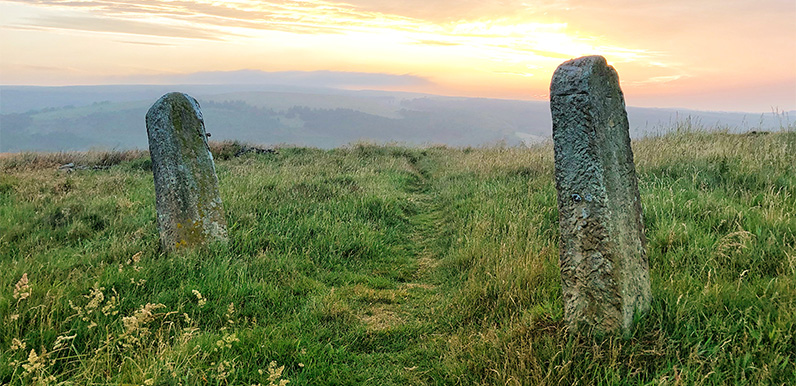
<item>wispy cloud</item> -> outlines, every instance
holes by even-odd
[[[685,75],[667,75],[665,76],[658,76],[652,77],[644,80],[632,82],[628,84],[637,85],[642,85],[661,84],[673,82],[688,77]]]
[[[210,29],[221,37],[229,33],[227,28],[286,31],[300,33],[326,33],[371,28],[410,28],[414,25],[412,19],[358,10],[348,5],[317,1],[253,1],[241,0],[224,2],[200,0],[195,1],[133,0],[95,1],[67,0],[5,0],[40,7],[66,9],[83,12],[101,21],[90,23],[94,25],[121,20],[136,20],[153,28],[167,24],[175,24],[188,27]],[[122,24],[119,28],[108,25],[108,32],[142,33],[138,25],[130,26]],[[53,27],[52,20],[37,19],[30,22],[46,27]],[[61,23],[57,27],[79,28],[79,24],[66,22]]]
[[[36,19],[34,27],[66,29],[97,32],[169,37],[214,40],[219,40],[218,36],[211,32],[200,30],[193,28],[143,22],[133,20],[91,17],[85,16],[47,16]]]
[[[426,7],[429,18],[402,15],[395,3],[382,1],[374,3],[356,1],[352,4],[323,1],[282,0],[266,1],[236,0],[222,2],[205,0],[190,1],[142,0],[115,0],[111,1],[91,0],[5,0],[46,8],[74,11],[70,14],[42,16],[23,22],[20,26],[195,39],[235,39],[241,36],[254,36],[263,31],[276,31],[303,34],[361,34],[398,36],[407,43],[445,47],[466,46],[487,51],[496,51],[495,55],[525,55],[531,53],[538,57],[558,59],[599,51],[623,60],[633,60],[649,55],[645,50],[614,46],[596,41],[593,37],[572,35],[565,23],[548,23],[508,17],[488,19],[465,19],[442,21],[437,19],[438,7]],[[464,2],[472,8],[487,10],[505,2],[487,1],[480,6],[469,0]],[[412,4],[430,3],[434,2],[412,0]],[[515,0],[516,6],[530,8]]]

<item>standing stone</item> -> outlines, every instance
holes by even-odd
[[[642,211],[629,134],[629,129],[624,100],[616,71],[600,56],[589,56],[567,61],[559,66],[553,76],[550,89],[560,233],[560,262],[565,320],[574,328],[605,334],[617,332],[629,333],[632,327],[634,312],[647,312],[651,299],[648,260],[645,249],[646,240],[643,232]]]
[[[169,93],[160,98],[149,110],[146,115],[146,123],[154,178],[158,224],[162,245],[168,250],[204,244],[211,241],[226,240],[227,232],[218,185],[218,181],[212,156],[209,150],[203,118],[198,102],[194,98],[182,93]]]

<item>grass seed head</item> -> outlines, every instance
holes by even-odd
[[[14,288],[13,297],[19,301],[23,300],[29,297],[31,293],[31,289],[28,278],[27,273],[24,273],[20,280],[16,283]]]

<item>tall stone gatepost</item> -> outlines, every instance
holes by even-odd
[[[642,211],[629,134],[629,128],[623,95],[616,71],[600,56],[588,56],[565,62],[558,67],[553,76],[550,89],[555,159],[555,175],[559,211],[560,241],[560,263],[565,321],[574,328],[599,334],[630,333],[635,312],[647,312],[651,301],[648,261],[645,249],[646,240],[643,232]]]
[[[207,243],[213,241],[222,241],[227,239],[227,231],[213,158],[209,150],[203,118],[198,102],[189,95],[181,93],[169,93],[160,98],[149,110],[146,115],[146,123],[154,178],[158,226],[162,244],[166,250],[173,250]]]

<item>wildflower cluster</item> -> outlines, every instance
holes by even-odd
[[[268,374],[268,384],[252,384],[252,386],[283,386],[287,385],[290,381],[286,379],[282,379],[282,376],[285,366],[277,367],[277,363],[275,361],[271,361],[267,370]],[[259,374],[264,374],[263,370],[258,370]]]
[[[196,297],[198,302],[198,306],[201,307],[202,307],[206,304],[206,300],[199,291],[194,289],[192,292]]]

